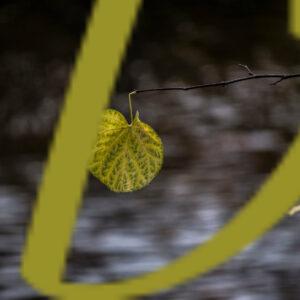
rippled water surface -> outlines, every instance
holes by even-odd
[[[128,194],[112,193],[90,175],[88,181],[67,261],[64,279],[68,281],[97,283],[118,280],[158,269],[208,239],[242,208],[275,167],[297,133],[300,116],[300,80],[286,81],[274,86],[267,79],[242,83],[234,86],[184,92],[165,92],[134,95],[134,108],[139,110],[141,119],[150,124],[161,136],[165,149],[165,158],[162,171],[150,185],[141,191]],[[0,162],[0,300],[41,299],[20,277],[20,257],[37,190],[47,156],[47,151],[60,110],[74,60],[89,9],[88,1],[35,2],[5,1],[0,6],[0,43],[4,45],[0,52],[0,101],[1,105]],[[128,117],[127,92],[136,89],[171,86],[182,86],[219,81],[246,75],[237,63],[247,63],[254,72],[267,72],[291,73],[300,71],[300,44],[287,33],[287,1],[216,1],[146,1],[137,25],[112,98],[111,106],[121,111]],[[300,298],[298,279],[300,275],[300,239],[299,232],[300,216],[286,217],[261,239],[251,245],[233,259],[204,276],[170,291],[154,296],[148,299],[225,300],[291,300]],[[64,9],[65,3],[70,5],[68,16]]]

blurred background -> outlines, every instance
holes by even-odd
[[[151,125],[161,136],[165,149],[165,159],[162,171],[149,186],[140,191],[128,194],[113,193],[90,175],[69,253],[64,277],[65,281],[98,283],[117,280],[155,270],[207,240],[242,207],[273,170],[297,133],[300,117],[300,80],[285,81],[275,86],[270,86],[270,79],[240,83],[234,86],[184,92],[156,92],[134,96],[134,108],[140,111],[141,119]],[[78,49],[93,2],[86,0],[0,0],[0,245],[0,300],[48,299],[32,290],[20,276],[20,255],[24,244],[26,228],[30,221],[37,189],[41,178],[48,151]],[[237,64],[247,64],[254,72],[289,73],[300,72],[300,41],[293,38],[288,31],[288,1],[280,0],[185,0],[161,1],[145,1],[112,96],[111,106],[128,116],[127,93],[135,89],[172,86],[184,86],[217,81],[247,75]],[[228,262],[202,277],[170,291],[142,299],[225,300],[300,300],[300,215],[285,218],[266,235]]]

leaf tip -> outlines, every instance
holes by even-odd
[[[135,119],[139,120],[139,116],[140,116],[138,109],[136,112]]]

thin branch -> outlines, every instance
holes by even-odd
[[[276,81],[272,83],[272,85],[276,85],[282,81],[288,79],[286,77],[288,76],[283,76]]]
[[[241,67],[242,67],[244,70],[245,68],[248,73],[248,75],[253,76],[254,76],[254,74],[247,65],[239,64],[237,65]]]
[[[186,91],[190,90],[197,89],[212,87],[217,87],[221,86],[224,87],[230,85],[231,85],[244,81],[263,79],[278,79],[272,83],[271,84],[271,85],[275,85],[281,82],[289,79],[300,78],[300,73],[292,74],[256,74],[251,71],[248,66],[239,64],[239,66],[243,68],[247,71],[248,75],[248,76],[241,77],[229,80],[211,83],[197,85],[184,87],[169,87],[159,88],[141,89],[133,91],[134,94],[151,92],[174,91]]]

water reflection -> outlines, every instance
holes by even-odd
[[[165,160],[163,170],[151,185],[139,192],[128,194],[113,194],[90,176],[68,258],[64,280],[82,282],[100,282],[117,280],[157,269],[208,239],[243,206],[276,165],[297,131],[300,116],[299,81],[289,81],[272,88],[267,80],[240,84],[233,87],[174,93],[153,93],[134,96],[134,107],[140,111],[142,120],[152,125],[160,134],[165,146]],[[203,82],[217,81],[243,75],[245,71],[236,66],[237,63],[249,63],[255,71],[292,72],[299,69],[299,43],[291,39],[285,32],[286,9],[284,1],[275,3],[270,10],[267,1],[253,1],[251,5],[241,5],[239,1],[219,2],[217,11],[210,0],[200,5],[194,1],[165,3],[154,1],[146,3],[121,73],[111,105],[128,115],[126,92],[134,89],[161,86],[183,86]],[[53,20],[45,12],[39,11],[46,19],[32,19],[29,29],[43,23],[43,34],[49,37],[46,45],[56,43],[57,39],[62,40],[61,49],[43,47],[42,52],[29,48],[1,53],[0,60],[6,64],[0,71],[1,78],[9,78],[1,96],[0,121],[2,125],[1,137],[0,200],[0,299],[33,299],[38,296],[23,282],[19,274],[20,254],[24,241],[25,227],[30,218],[32,204],[41,176],[51,136],[59,111],[72,62],[68,56],[73,57],[78,38],[69,33],[54,29]],[[300,292],[297,282],[300,271],[300,238],[298,232],[299,216],[283,220],[267,235],[229,262],[202,278],[171,291],[149,298],[158,299],[213,299],[256,300],[299,299]],[[11,27],[12,35],[19,35],[20,22]],[[32,38],[27,34],[26,39],[32,43]]]

